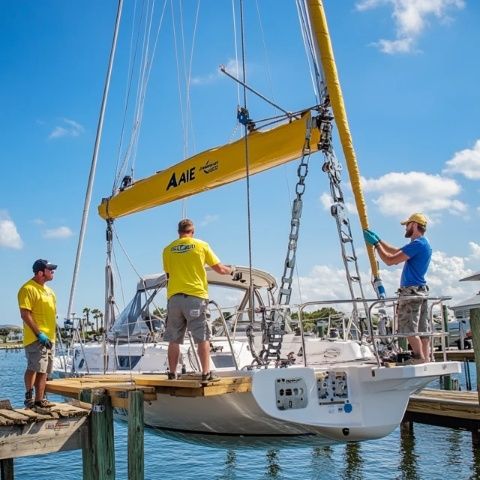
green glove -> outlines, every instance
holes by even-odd
[[[364,229],[363,232],[365,241],[369,244],[375,246],[380,242],[380,239],[378,235],[372,231],[368,229]]]

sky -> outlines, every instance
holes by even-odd
[[[452,296],[451,306],[479,292],[479,282],[458,282],[462,278],[480,270],[480,55],[480,4],[473,0],[325,0],[325,7],[368,209],[370,227],[384,240],[399,247],[407,242],[400,222],[419,210],[430,218],[427,233],[434,252],[427,278],[432,294]],[[0,257],[2,261],[0,323],[20,324],[16,295],[20,286],[31,277],[33,260],[42,257],[60,265],[51,286],[57,294],[59,321],[66,315],[117,5],[115,1],[70,0],[16,1],[0,0],[0,59],[0,146],[3,178],[0,199]],[[105,225],[95,210],[101,199],[111,194],[117,167],[131,147],[135,178],[141,178],[178,162],[189,155],[239,138],[236,109],[243,96],[234,82],[218,72],[220,64],[236,75],[241,64],[238,7],[234,23],[231,2],[137,2],[126,0],[124,8],[93,189],[91,205],[72,312],[104,307]],[[138,276],[162,271],[161,249],[176,237],[176,222],[185,215],[195,220],[197,236],[209,242],[224,264],[249,265],[248,234],[250,230],[253,265],[281,277],[287,248],[291,203],[295,191],[297,161],[251,178],[249,199],[244,181],[115,221],[116,300],[121,309],[133,294]],[[244,1],[246,83],[287,110],[294,111],[315,103],[294,1]],[[329,213],[329,189],[320,154],[312,156],[307,180],[295,275],[294,301],[348,298],[335,224]],[[374,297],[370,285],[370,269],[345,169],[344,185],[362,277],[368,297]],[[133,55],[132,45],[143,45],[152,57],[145,72],[145,89],[140,92],[128,74],[141,57]],[[154,12],[148,43],[131,26],[145,3]],[[248,94],[249,115],[255,120],[278,113],[264,102]],[[389,296],[396,294],[401,267],[380,267]],[[136,99],[142,107],[137,115],[126,98]],[[342,163],[343,155],[336,140],[336,154]],[[133,129],[139,142],[129,143]]]

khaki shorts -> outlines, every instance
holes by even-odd
[[[27,370],[39,373],[51,373],[53,369],[53,365],[54,347],[48,349],[44,346],[38,341],[36,341],[24,347],[27,360]]]
[[[428,293],[428,287],[410,286],[412,287],[401,287],[398,291],[399,299],[397,312],[398,322],[398,333],[403,334],[411,334],[415,335],[430,332],[430,325],[428,321],[428,307],[427,303]],[[406,296],[418,298],[401,299]]]
[[[191,333],[193,338],[196,343],[208,340],[210,339],[211,333],[207,320],[209,317],[208,304],[208,300],[193,296],[182,294],[175,294],[168,300],[167,309],[167,316],[164,337],[162,338],[166,341],[182,344],[184,340],[185,334],[187,328]]]

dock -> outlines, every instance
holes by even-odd
[[[473,349],[464,350],[450,349],[445,351],[446,355],[446,359],[449,361],[475,362],[475,355]],[[435,361],[443,361],[444,357],[444,351],[435,351],[434,354]]]
[[[409,403],[402,424],[402,429],[413,430],[413,422],[432,425],[466,430],[470,431],[472,435],[472,441],[475,446],[480,446],[480,408],[478,392],[474,391],[463,391],[428,389],[424,389],[410,397]]]
[[[184,375],[180,380],[169,380],[165,374],[140,375],[103,375],[53,380],[47,382],[47,392],[72,398],[71,403],[56,403],[52,409],[13,409],[8,401],[0,401],[0,476],[2,480],[14,480],[14,458],[82,448],[84,478],[115,479],[115,465],[113,408],[125,408],[128,412],[128,479],[133,480],[144,479],[144,401],[154,401],[159,392],[177,396],[207,396],[251,392],[251,377],[244,375],[222,377],[220,381],[202,385],[200,375]],[[411,396],[401,427],[402,435],[411,433],[415,422],[467,430],[472,433],[473,446],[480,446],[480,406],[477,392],[425,389]]]
[[[77,404],[55,403],[54,407],[47,409],[14,409],[8,400],[1,400],[0,405],[0,472],[2,480],[13,479],[13,458],[34,455],[44,454],[81,448],[82,444],[82,437],[85,433],[90,406],[77,402]]]

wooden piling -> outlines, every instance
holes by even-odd
[[[13,458],[8,458],[10,459],[4,459],[0,460],[0,476],[1,480],[14,480],[14,462]]]
[[[144,394],[142,390],[136,390],[128,392],[128,480],[144,480]]]
[[[472,335],[472,339],[473,347],[475,358],[476,371],[480,373],[480,308],[471,308],[470,311],[470,323]],[[479,396],[479,404],[480,402],[480,377],[477,373],[477,392]]]
[[[115,480],[115,474],[114,433],[113,420],[113,412],[110,398],[106,393],[104,389],[95,389],[91,391],[91,398],[92,410],[89,418],[90,424],[89,432],[83,447],[83,474],[84,480],[96,479],[97,480]],[[82,391],[81,399],[85,400],[88,394]]]

